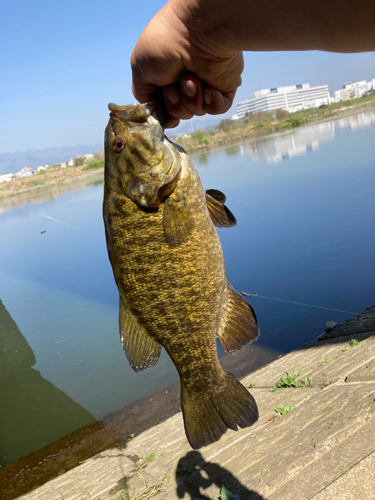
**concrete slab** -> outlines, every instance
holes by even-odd
[[[255,383],[255,387],[249,388],[259,406],[260,419],[253,427],[236,432],[228,431],[220,441],[198,451],[192,451],[185,437],[181,412],[130,440],[125,448],[115,448],[95,456],[76,468],[56,478],[22,498],[26,500],[102,500],[196,498],[218,498],[222,485],[243,500],[299,500],[344,498],[375,498],[374,476],[367,471],[373,464],[375,448],[375,378],[373,369],[375,357],[375,332],[357,334],[308,344],[245,377],[241,382],[247,387]],[[312,387],[269,391],[286,370],[292,374],[304,365],[301,375],[311,377]],[[294,407],[282,417],[274,411],[277,406]],[[347,487],[352,495],[358,490],[363,496],[342,496]],[[366,487],[359,488],[360,479],[371,478]],[[351,338],[358,339],[358,345],[350,346]]]
[[[375,452],[373,452],[350,469],[334,482],[325,488],[319,493],[312,498],[315,500],[369,500],[374,497],[375,485]]]
[[[311,379],[312,385],[316,386],[327,383],[331,380],[336,378],[344,380],[352,371],[374,359],[375,359],[375,331],[364,334],[352,334],[349,339],[345,337],[340,337],[324,341],[320,341],[307,344],[271,363],[267,366],[250,374],[242,379],[242,382],[246,387],[255,382],[255,387],[267,387],[272,388],[280,377],[285,377],[284,372],[287,372],[292,375],[297,372],[299,368],[303,367],[299,377],[301,379],[307,376]],[[351,347],[351,339],[359,340],[359,344]]]

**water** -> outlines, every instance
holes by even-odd
[[[256,311],[261,329],[261,344],[288,350],[314,338],[323,331],[326,320],[342,321],[375,302],[375,237],[374,226],[375,206],[373,190],[375,178],[375,151],[373,147],[375,113],[366,113],[344,119],[302,128],[297,131],[247,142],[218,151],[194,157],[204,186],[222,190],[227,196],[227,203],[239,222],[236,228],[219,230],[225,257],[229,280],[236,290],[259,294],[248,299]],[[164,351],[156,367],[137,374],[128,365],[123,354],[118,333],[118,294],[107,256],[101,212],[103,185],[98,183],[80,191],[60,192],[58,196],[25,202],[21,206],[4,209],[0,217],[1,258],[0,349],[0,390],[2,405],[0,416],[0,464],[5,465],[177,379],[177,372]]]

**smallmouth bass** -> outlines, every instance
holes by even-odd
[[[248,427],[258,420],[258,411],[254,398],[235,377],[220,366],[216,351],[216,337],[218,336],[225,350],[233,353],[259,336],[258,324],[253,308],[228,284],[220,241],[215,227],[233,227],[237,222],[225,203],[225,195],[217,190],[204,190],[196,170],[189,158],[182,148],[168,140],[158,119],[152,115],[153,105],[136,104],[123,106],[109,104],[110,118],[105,134],[105,178],[103,212],[108,252],[120,298],[119,324],[121,341],[127,360],[136,372],[155,365],[164,347],[178,370],[181,386],[181,402],[186,435],[192,448],[197,449],[218,440],[227,430]]]

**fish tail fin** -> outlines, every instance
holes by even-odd
[[[181,399],[185,430],[188,441],[193,449],[198,449],[219,440],[228,428],[236,431],[238,426],[242,428],[248,427],[254,424],[258,419],[258,409],[254,398],[240,382],[230,373],[224,371],[223,381],[214,390],[201,393],[197,395],[189,391],[181,379]]]

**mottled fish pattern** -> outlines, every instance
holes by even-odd
[[[235,352],[259,336],[257,319],[251,306],[228,284],[220,241],[215,227],[230,227],[236,224],[234,216],[226,206],[224,194],[216,190],[204,190],[196,170],[185,152],[167,139],[159,122],[152,114],[152,106],[140,105],[118,106],[110,103],[110,117],[105,136],[105,179],[103,211],[108,251],[120,297],[119,327],[121,341],[127,360],[136,372],[155,365],[164,347],[178,370],[181,383],[181,400],[186,435],[191,446],[196,449],[218,440],[227,430],[250,426],[258,420],[258,411],[254,398],[233,376],[222,368],[218,360],[216,349],[217,335],[227,352]]]

